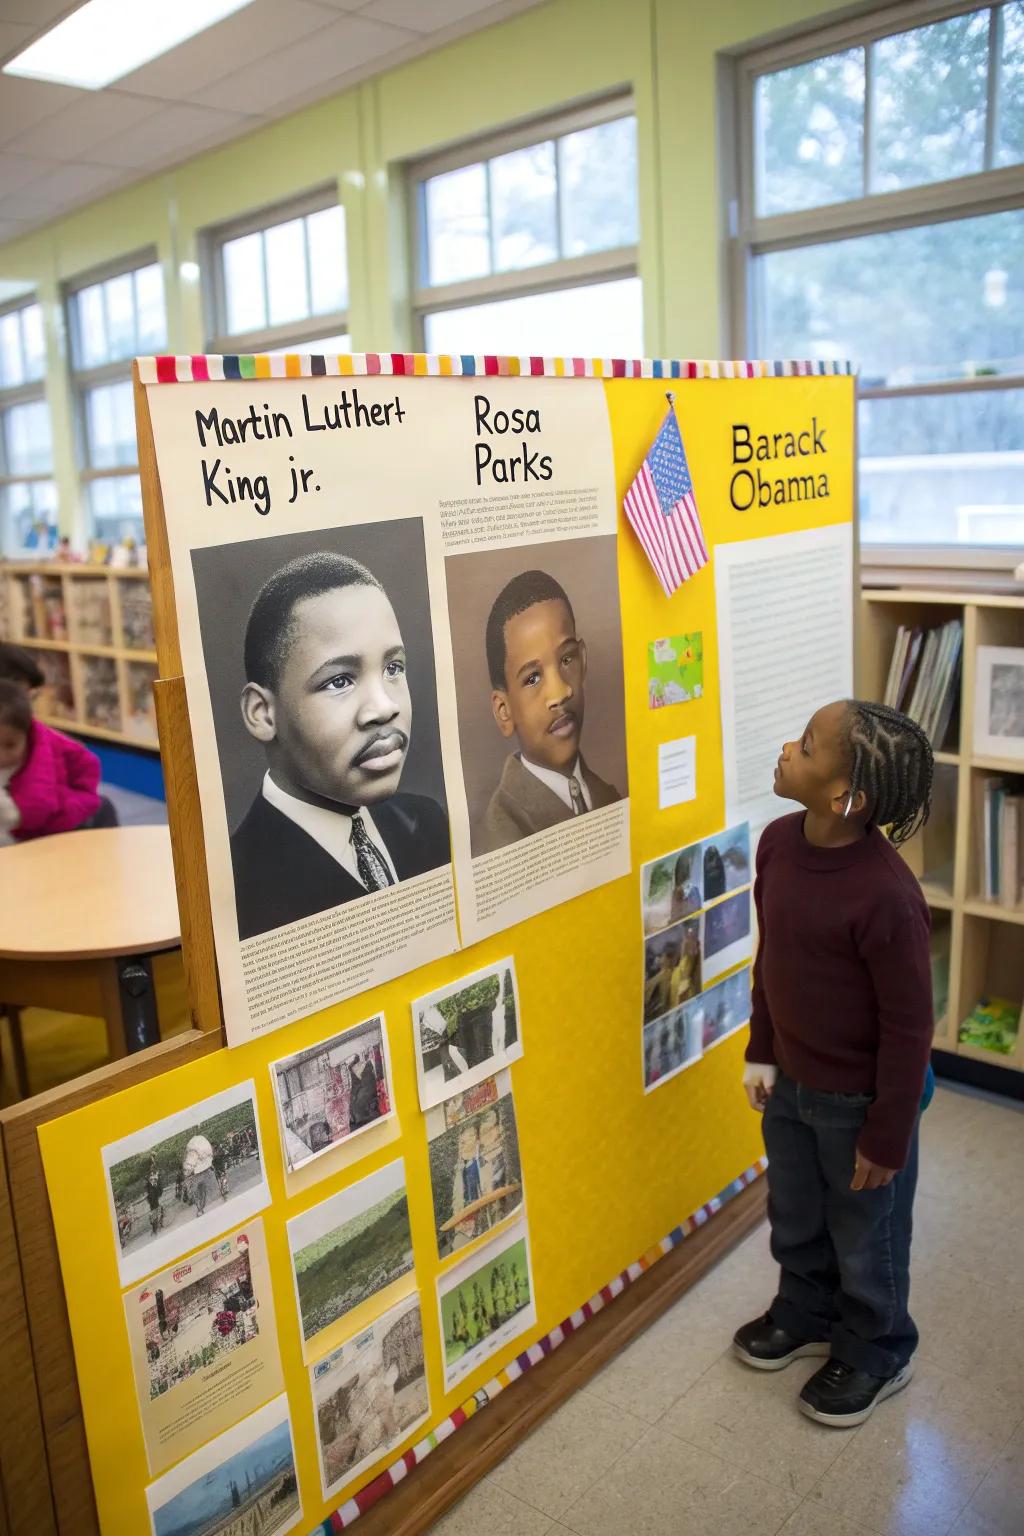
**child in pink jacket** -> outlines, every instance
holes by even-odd
[[[0,827],[17,841],[77,829],[92,820],[101,809],[101,798],[97,791],[100,775],[100,761],[94,753],[75,741],[33,719],[30,699],[25,689],[13,681],[0,679]]]

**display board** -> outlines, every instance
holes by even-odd
[[[349,357],[141,359],[143,443],[151,430],[160,482],[146,505],[150,552],[166,550],[174,585],[173,653],[182,656],[228,1047],[44,1126],[40,1132],[74,1343],[100,1523],[105,1534],[339,1530],[359,1515],[358,1490],[400,1475],[508,1379],[539,1340],[547,1351],[588,1300],[760,1164],[760,1127],[740,1088],[752,945],[750,884],[762,789],[748,767],[769,729],[797,735],[812,707],[851,687],[853,379],[807,365]],[[621,508],[666,417],[670,387],[709,561],[667,598]]]

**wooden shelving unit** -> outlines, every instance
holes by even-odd
[[[115,569],[78,564],[10,562],[0,564],[0,635],[22,645],[33,654],[48,681],[35,707],[38,717],[56,728],[126,745],[157,749],[157,733],[152,688],[157,672],[148,572],[138,569]]]
[[[983,896],[978,787],[987,774],[1024,775],[1024,762],[973,754],[976,652],[979,645],[1024,646],[1024,597],[903,589],[864,590],[858,662],[858,692],[863,698],[882,698],[899,625],[930,627],[958,618],[964,625],[960,703],[936,756],[932,820],[902,852],[921,883],[938,933],[949,924],[949,1008],[936,1025],[935,1044],[939,1049],[1024,1072],[1024,1017],[1013,1054],[1006,1056],[958,1041],[959,1026],[983,995],[1004,996],[1024,1005],[1024,907],[1008,907]]]

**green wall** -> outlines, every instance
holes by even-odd
[[[355,351],[404,349],[411,344],[402,163],[439,147],[620,88],[632,89],[639,119],[641,266],[647,355],[714,356],[726,348],[720,322],[723,306],[717,79],[722,55],[822,16],[820,0],[553,0],[531,11],[446,46],[240,140],[93,204],[16,242],[0,246],[0,294],[13,282],[34,289],[44,307],[47,336],[47,392],[52,414],[62,532],[81,537],[81,502],[74,451],[60,285],[70,277],[144,247],[155,247],[163,267],[172,352],[203,352],[206,343],[199,284],[181,279],[180,264],[197,260],[202,229],[326,183],[335,183],[347,213],[351,335]]]

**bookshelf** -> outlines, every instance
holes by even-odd
[[[948,948],[948,1005],[936,1024],[935,1047],[1012,1070],[1024,1071],[1024,1018],[1010,1056],[959,1041],[959,1028],[983,995],[1007,997],[1024,1008],[1024,905],[1008,906],[984,896],[981,802],[986,775],[1024,775],[1024,760],[974,754],[975,672],[978,646],[1024,647],[1024,597],[909,589],[865,589],[862,594],[857,691],[863,698],[882,699],[899,625],[935,627],[958,618],[963,624],[962,679],[959,703],[936,753],[932,817],[927,827],[901,851],[920,881],[932,914],[937,943]]]
[[[73,564],[0,562],[0,636],[18,643],[31,653],[48,680],[34,706],[39,718],[56,728],[116,743],[155,750],[158,746],[152,687],[157,671],[148,571]]]

